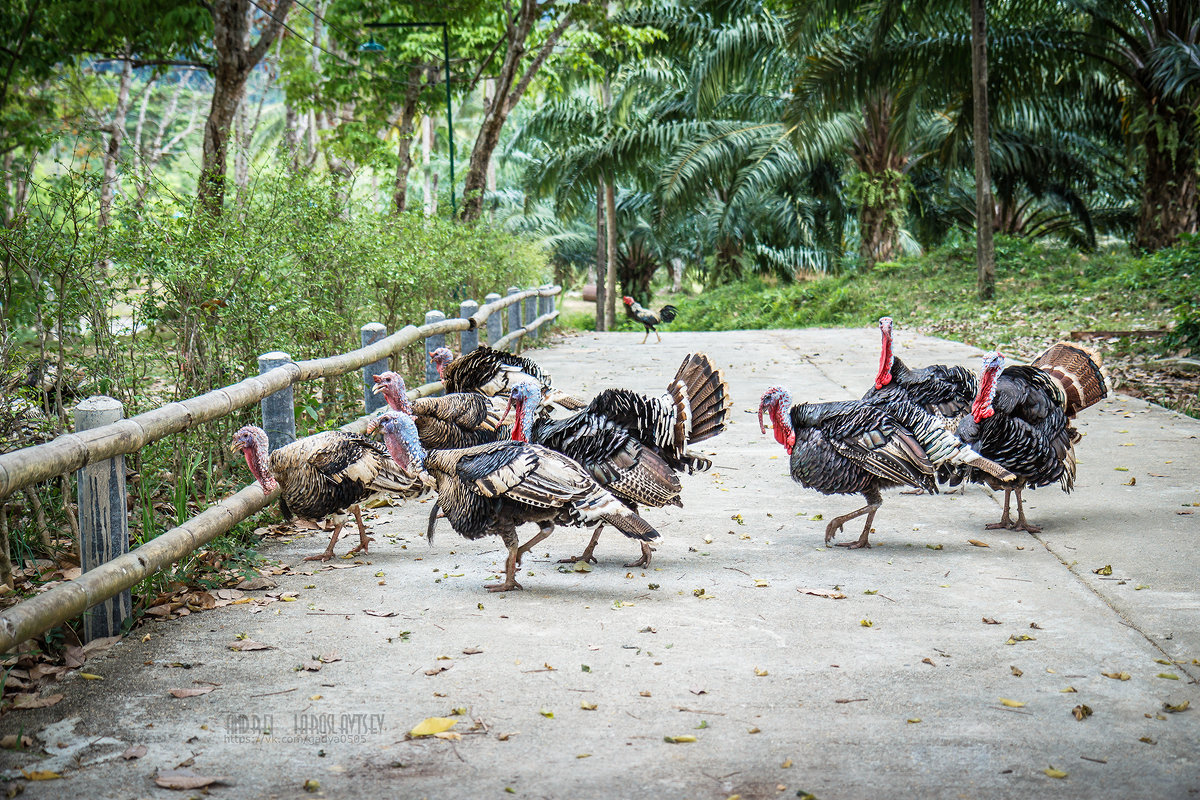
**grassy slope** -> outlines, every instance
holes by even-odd
[[[680,316],[670,327],[674,330],[717,330],[833,326],[872,326],[883,315],[893,316],[898,327],[1000,350],[1027,359],[1073,331],[1163,329],[1173,325],[1173,308],[1192,284],[1191,271],[1133,259],[1124,250],[1086,254],[1011,240],[998,241],[996,299],[982,304],[976,297],[974,249],[945,248],[923,256],[877,266],[869,275],[839,275],[789,285],[759,278],[706,291],[696,297],[671,299],[680,309]],[[1092,346],[1100,350],[1119,387],[1194,414],[1198,406],[1194,381],[1163,378],[1166,383],[1148,377],[1141,364],[1165,354],[1163,340],[1123,339],[1093,341]]]

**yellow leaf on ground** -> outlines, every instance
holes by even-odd
[[[793,761],[789,758],[784,761],[781,765],[781,768],[787,769],[793,767]]]
[[[1106,677],[1123,681],[1127,681],[1131,679],[1131,675],[1127,672],[1105,672],[1101,674]]]
[[[554,718],[554,712],[546,709],[542,709],[538,711],[543,717],[550,718]]]
[[[759,677],[763,677],[769,675],[768,670],[755,667],[754,670],[754,674]]]
[[[105,680],[102,676],[95,674],[80,672],[79,674],[81,678],[88,680]]]
[[[1105,576],[1111,576],[1113,571],[1111,565],[1104,565],[1106,566],[1096,569],[1094,569],[1091,571],[1095,574]]]
[[[683,735],[679,736],[665,736],[664,741],[668,743],[693,743],[697,741],[697,737],[693,735]]]
[[[861,619],[860,622],[860,626],[868,628],[873,626],[873,622],[868,619]]]
[[[1012,708],[1020,708],[1025,706],[1027,704],[1024,702],[1018,701],[1005,698],[1000,698],[1000,703],[1004,706]]]
[[[1190,700],[1185,700],[1175,706],[1164,701],[1163,706],[1164,710],[1176,713],[1186,711],[1190,705]]]
[[[909,724],[917,724],[923,721],[919,718],[910,718],[905,721]]]
[[[1072,712],[1074,716],[1078,721],[1082,721],[1086,718],[1092,715],[1093,711],[1089,706],[1081,704],[1073,708]]]
[[[42,781],[58,779],[62,777],[59,773],[47,770],[42,770],[28,771],[22,770],[22,774],[27,780],[34,781]]]
[[[989,547],[989,544],[976,539],[967,539],[968,543],[974,546],[979,547]]]
[[[580,706],[581,710],[596,710],[599,705],[596,703],[589,703],[585,701],[581,701]]]
[[[417,737],[428,736],[448,730],[457,724],[458,720],[444,717],[431,717],[425,719],[409,731],[409,735],[415,738]]]
[[[1072,686],[1068,686],[1068,687],[1060,691],[1060,693],[1075,693],[1078,691]]]
[[[443,731],[432,734],[434,737],[440,739],[457,741],[462,739],[462,734],[454,732]]]
[[[1052,767],[1042,770],[1049,777],[1057,779],[1068,778],[1068,773]]]

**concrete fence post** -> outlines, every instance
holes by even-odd
[[[372,394],[375,383],[373,377],[387,371],[389,366],[389,358],[385,356],[377,361],[364,366],[362,370],[364,401],[364,410],[368,415],[387,403],[381,394]],[[362,347],[366,347],[379,341],[387,336],[387,328],[381,323],[374,322],[363,325],[360,329]]]
[[[517,301],[508,306],[508,328],[510,334],[522,327],[521,316],[521,302]],[[509,349],[513,352],[519,352],[521,344],[522,336],[512,343]],[[506,294],[510,295],[519,294],[521,290],[517,287],[509,287]]]
[[[503,317],[502,312],[497,312],[489,315],[486,321],[488,345],[491,346],[503,336]],[[497,293],[489,293],[485,298],[485,305],[489,305],[500,300],[501,296]]]
[[[89,464],[78,471],[78,513],[80,532],[79,551],[82,571],[86,572],[129,552],[129,538],[124,455],[118,455],[112,458]],[[127,589],[87,611],[83,617],[85,641],[119,635],[122,623],[131,616],[131,592]],[[75,421],[76,433],[116,422],[124,417],[122,405],[118,400],[105,396],[93,396],[76,405]],[[184,480],[186,476],[177,476],[177,480]]]
[[[553,313],[556,309],[556,305],[557,295],[553,294],[547,298],[548,302],[548,312]]]
[[[539,296],[539,316],[543,316],[550,313],[552,307],[553,299],[549,294]],[[548,291],[552,289],[552,284],[546,284],[541,287],[544,291]]]
[[[524,301],[524,324],[527,326],[537,318],[537,305],[539,298],[536,294],[528,297]],[[530,332],[530,335],[535,342],[538,338],[538,332],[536,329]]]
[[[425,377],[427,383],[432,383],[440,380],[436,367],[429,358],[429,354],[437,349],[445,346],[445,334],[437,334],[425,338],[425,350],[422,356],[425,362]],[[447,317],[439,310],[429,310],[425,316],[425,324],[428,325],[443,321]]]
[[[270,452],[297,440],[294,404],[294,394],[291,385],[260,400],[263,426],[268,438]],[[277,351],[258,356],[260,375],[292,361],[290,354]]]
[[[460,354],[464,355],[472,351],[478,347],[479,341],[479,337],[478,328],[470,328],[460,332]],[[479,304],[473,300],[466,300],[460,303],[459,317],[463,319],[468,319],[478,312],[479,308]]]

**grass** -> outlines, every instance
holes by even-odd
[[[1026,359],[1075,331],[1164,330],[1177,326],[1175,335],[1165,338],[1108,337],[1093,341],[1120,387],[1195,416],[1200,410],[1194,378],[1146,379],[1146,364],[1162,357],[1197,352],[1197,346],[1181,335],[1200,292],[1191,276],[1200,269],[1200,242],[1195,241],[1147,258],[1134,258],[1123,248],[1084,254],[1070,249],[1002,238],[997,241],[997,274],[995,299],[985,303],[977,298],[973,247],[946,247],[921,256],[876,265],[871,272],[823,276],[803,282],[785,283],[767,276],[706,290],[694,297],[672,296],[681,313],[669,329],[711,331],[745,329],[875,326],[880,316],[892,316],[898,328],[959,341]]]

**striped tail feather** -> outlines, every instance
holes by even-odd
[[[687,355],[681,364],[669,391],[674,395],[681,390],[686,391],[686,403],[690,410],[690,423],[686,443],[702,441],[717,435],[725,429],[732,403],[722,371],[713,364],[707,355],[701,353]]]
[[[1062,390],[1065,399],[1064,408],[1068,418],[1074,418],[1076,414],[1108,396],[1109,383],[1099,354],[1077,343],[1061,341],[1051,346],[1034,360],[1031,364],[1047,373]]]

